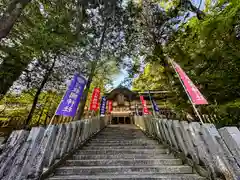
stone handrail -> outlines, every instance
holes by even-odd
[[[12,132],[12,133],[6,143],[1,147],[0,162],[0,180],[35,180],[39,179],[42,173],[47,170],[57,162],[65,156],[73,151],[95,134],[107,125],[107,120],[97,117],[94,118],[85,120],[78,121],[74,121],[69,123],[54,125],[50,125],[45,128],[43,127],[36,127],[32,128],[30,132],[26,130],[19,130]]]
[[[193,167],[198,173],[211,179],[239,180],[240,176],[240,131],[235,127],[225,127],[217,129],[214,124],[201,124],[197,122],[190,122],[174,120],[160,119],[156,119],[151,117],[135,116],[135,124],[141,128],[147,134],[157,139],[162,143],[167,145],[174,152]]]

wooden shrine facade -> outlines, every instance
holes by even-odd
[[[150,92],[151,97],[156,101],[160,109],[163,110],[164,108],[160,106],[162,105],[165,100],[167,96],[168,92],[166,91],[154,91],[146,92],[132,91],[125,87],[121,86],[117,87],[117,88],[106,94],[107,100],[111,100],[113,102],[112,105],[112,111],[107,113],[111,115],[111,124],[133,124],[133,119],[134,115],[138,114],[142,115],[142,105],[140,99],[140,95],[144,96],[145,101],[146,99],[147,106],[150,112],[152,112],[152,107],[149,94]]]

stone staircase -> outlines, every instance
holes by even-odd
[[[171,154],[168,151],[163,145],[159,145],[156,141],[148,138],[138,129],[132,125],[110,125],[101,132],[85,146],[74,154],[71,159],[67,160],[61,167],[57,168],[53,174],[47,179],[52,180],[69,180],[92,179],[147,179],[172,180],[202,180],[205,178],[193,173],[193,169],[187,165],[183,165],[181,160],[175,157]]]

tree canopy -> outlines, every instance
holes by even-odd
[[[112,0],[88,1],[84,0],[68,1],[64,0],[58,1],[42,1],[12,0],[8,2],[4,0],[0,0],[0,60],[0,102],[12,101],[13,97],[12,93],[16,87],[20,87],[24,96],[29,93],[31,100],[27,101],[32,108],[27,107],[28,120],[35,119],[35,113],[44,114],[45,110],[39,110],[38,103],[48,106],[49,102],[45,100],[49,92],[62,91],[55,95],[59,97],[73,73],[78,72],[86,76],[88,80],[77,117],[81,118],[83,111],[93,87],[98,86],[104,91],[107,84],[111,84],[113,74],[117,74],[121,67],[127,67],[132,81],[133,89],[144,90],[154,89],[171,91],[172,96],[167,100],[170,107],[181,113],[193,113],[190,103],[169,61],[169,57],[181,65],[181,66],[207,99],[210,105],[198,107],[203,113],[220,115],[219,123],[230,124],[237,124],[240,114],[239,108],[240,76],[239,50],[240,34],[240,2],[236,0],[208,0],[197,2],[190,0],[156,0],[152,1],[140,0]],[[139,71],[144,66],[144,72]]]
[[[237,1],[217,1],[205,1],[205,8],[201,11],[205,13],[202,18],[192,15],[186,19],[184,14],[173,17],[171,13],[170,13],[174,8],[159,9],[159,11],[165,12],[169,20],[165,23],[170,23],[171,28],[167,35],[168,39],[159,45],[154,45],[153,50],[146,55],[145,61],[149,62],[153,65],[157,62],[161,62],[161,58],[166,62],[166,57],[169,57],[173,59],[181,65],[188,75],[208,100],[210,105],[201,107],[201,111],[204,113],[215,113],[221,116],[222,119],[219,119],[219,123],[228,123],[237,124],[239,117],[239,83],[238,79],[240,74],[239,69],[240,66],[239,61],[239,12],[240,3]],[[178,81],[174,75],[172,69],[169,69],[170,64],[162,64],[166,70],[165,77],[171,80],[164,87],[168,87],[176,92],[175,98],[172,98],[173,105],[186,110],[188,102],[187,97],[183,98],[184,94],[183,89]],[[135,80],[137,87],[147,79],[151,79],[151,74],[156,73],[154,74],[163,73],[160,71],[152,70],[153,72],[147,75],[145,71],[140,77]],[[162,81],[159,81],[155,86],[156,87],[160,87]],[[164,34],[155,36],[155,32],[154,37],[165,37]],[[177,16],[179,20],[177,23],[173,21]],[[150,67],[146,65],[145,69],[147,70]],[[162,27],[166,29],[166,24]],[[162,51],[161,55],[157,54]],[[155,48],[158,46],[157,52]]]

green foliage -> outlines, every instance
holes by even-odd
[[[148,16],[140,20],[144,37],[137,38],[141,39],[147,38],[149,44],[143,43],[137,46],[142,48],[145,53],[145,63],[150,63],[145,68],[144,73],[134,80],[133,88],[138,89],[149,89],[150,85],[154,88],[167,89],[171,91],[171,96],[167,100],[169,107],[174,109],[183,117],[189,114],[194,115],[189,101],[181,85],[172,68],[167,60],[170,57],[179,63],[203,94],[209,100],[209,105],[200,107],[202,113],[206,114],[215,115],[219,117],[217,121],[220,125],[227,124],[237,124],[240,116],[239,98],[240,86],[239,82],[240,76],[240,65],[239,61],[240,55],[239,50],[240,36],[239,20],[240,1],[219,1],[213,4],[213,1],[206,1],[204,13],[200,12],[189,3],[191,1],[183,1],[186,3],[179,6],[180,0],[161,2],[162,9],[154,9],[154,3],[158,3],[161,1],[156,1],[150,5],[146,3],[143,8],[142,16],[146,15],[146,9],[148,15],[153,13],[162,17]],[[164,67],[164,70],[150,69],[151,66],[155,67],[157,65]],[[196,16],[187,17],[188,11],[196,12]],[[177,13],[180,17],[181,21],[175,21]],[[161,76],[161,80],[155,81],[153,77],[157,77]],[[151,30],[158,27],[158,30]],[[161,33],[157,33],[159,29]]]
[[[9,116],[16,115],[26,116],[35,94],[54,58],[57,57],[57,62],[52,71],[40,94],[36,110],[33,116],[32,123],[43,123],[48,115],[53,113],[61,97],[59,94],[49,95],[49,90],[56,89],[66,81],[76,70],[90,78],[91,84],[88,96],[88,102],[94,87],[100,87],[103,93],[107,84],[111,85],[114,75],[118,73],[122,63],[129,68],[131,78],[135,76],[142,64],[146,64],[145,71],[133,80],[133,90],[167,90],[172,92],[166,102],[167,106],[177,110],[182,117],[189,113],[193,115],[191,106],[181,85],[168,61],[168,56],[178,62],[208,100],[210,105],[201,107],[201,113],[216,114],[220,116],[219,124],[237,124],[239,118],[240,80],[240,25],[240,2],[236,0],[230,1],[220,0],[216,2],[210,0],[206,0],[204,8],[199,9],[192,0],[152,1],[130,1],[123,3],[117,0],[113,1],[55,1],[39,1],[31,2],[25,9],[7,38],[2,40],[0,46],[0,95],[0,103],[8,106],[13,105],[17,106],[16,113],[11,110],[6,110]],[[14,82],[27,90],[17,97],[10,93],[2,99]],[[0,11],[5,12],[4,1],[0,1]],[[54,103],[50,103],[53,98],[57,99]],[[144,56],[144,63],[140,62]],[[130,62],[123,62],[127,58]]]
[[[6,117],[3,119],[7,119],[10,117],[22,117],[22,120],[25,120],[30,110],[32,103],[33,99],[33,95],[35,91],[36,90],[28,90],[30,91],[25,91],[18,95],[15,95],[10,93],[2,100],[0,102],[1,105],[6,106],[5,111],[1,112],[1,116]],[[54,92],[50,91],[47,92],[43,91],[40,95],[37,106],[36,111],[35,111],[32,119],[31,124],[36,125],[36,123],[43,124],[45,120],[46,116],[52,117],[63,95],[61,92],[61,94],[57,94],[57,92],[53,91]]]
[[[240,83],[239,85],[240,74],[239,70],[240,66],[239,60],[240,56],[239,49],[240,45],[239,36],[239,15],[240,3],[236,1],[231,1],[224,9],[215,8],[210,15],[206,16],[204,20],[200,21],[194,17],[189,20],[186,24],[179,28],[179,31],[175,38],[166,46],[166,52],[174,59],[179,62],[195,84],[199,85],[201,91],[207,98],[210,104],[210,107],[206,107],[209,111],[213,111],[223,118],[218,122],[228,124],[236,124],[236,120],[239,119],[239,109],[240,107],[237,99],[239,99]]]
[[[145,66],[143,73],[138,76],[138,78],[135,78],[133,81],[133,85],[132,89],[135,90],[141,91],[154,90],[167,90],[164,81],[165,83],[165,76],[163,75],[164,69],[165,68],[157,63],[154,63],[150,64],[150,63]]]
[[[101,87],[103,93],[107,84],[111,84],[113,74],[119,72],[118,67],[125,55],[130,53],[128,48],[124,46],[126,43],[124,35],[125,29],[129,28],[130,16],[125,15],[126,10],[123,7],[121,1],[73,1],[43,1],[33,1],[27,5],[20,17],[9,35],[0,43],[0,100],[7,93],[10,88],[14,91],[14,86],[20,86],[20,89],[24,89],[32,95],[28,101],[22,92],[21,98],[13,98],[16,103],[23,104],[22,100],[28,105],[27,110],[33,104],[30,112],[35,111],[31,122],[34,123],[38,118],[38,114],[46,114],[44,108],[38,106],[44,104],[45,100],[44,91],[48,91],[54,89],[64,89],[65,83],[76,71],[84,75],[89,79],[86,90],[91,83],[93,78],[93,85]],[[4,9],[1,2],[0,10]],[[31,119],[31,112],[30,114],[27,119]],[[31,88],[35,91],[30,92]],[[37,106],[35,110],[35,103]]]

